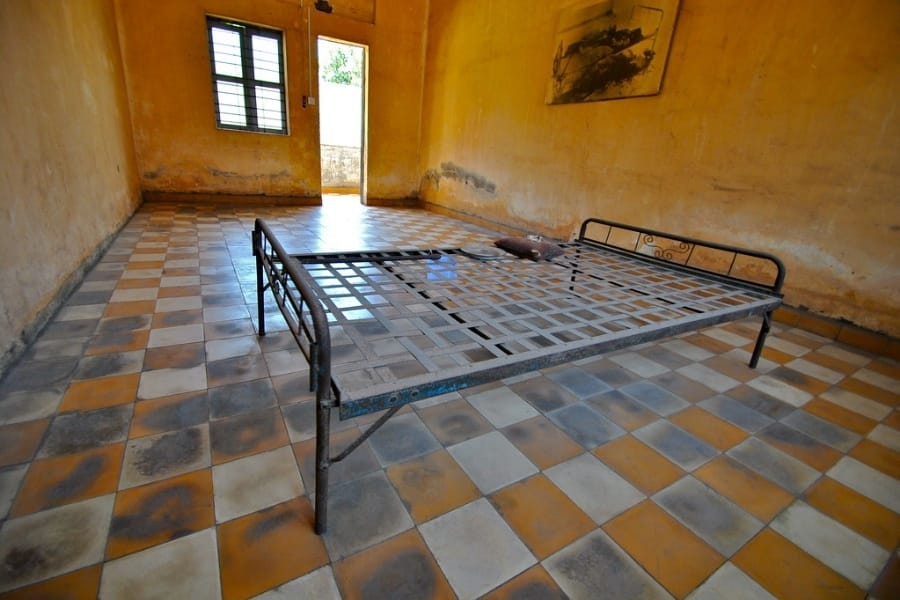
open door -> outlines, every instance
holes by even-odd
[[[317,41],[319,72],[319,94],[320,148],[323,196],[350,201],[357,200],[365,204],[366,183],[366,81],[367,48],[362,45],[320,36]]]

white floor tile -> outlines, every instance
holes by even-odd
[[[473,395],[466,398],[495,428],[502,428],[539,415],[537,410],[507,387],[505,386]]]
[[[742,571],[729,562],[726,562],[705,582],[686,598],[689,600],[720,600],[724,599],[733,600],[776,600],[773,596]]]
[[[819,395],[821,398],[874,420],[880,420],[887,416],[891,411],[891,407],[869,399],[849,391],[839,388],[833,388]]]
[[[467,600],[477,598],[536,563],[535,558],[502,518],[484,497],[424,524],[419,529],[425,541],[460,600]]]
[[[771,524],[771,528],[863,589],[868,589],[874,582],[889,557],[888,552],[855,532],[819,512],[804,502],[797,501],[780,514]]]
[[[677,372],[712,389],[717,392],[722,393],[739,386],[740,382],[704,365],[697,363],[678,368]]]
[[[292,449],[287,446],[215,466],[212,470],[216,520],[218,524],[294,498],[304,494],[304,488]]]
[[[487,494],[537,473],[537,467],[523,454],[500,432],[493,431],[487,434],[464,441],[448,448],[449,452],[466,472],[482,493]]]
[[[752,379],[746,384],[755,389],[796,407],[800,407],[804,405],[813,398],[812,394],[794,387],[778,379],[765,375]]]
[[[103,568],[99,597],[103,599],[160,600],[187,598],[194,600],[217,600],[221,599],[218,558],[215,530],[211,528],[108,562]]]
[[[866,465],[850,457],[845,456],[834,466],[828,471],[827,475],[849,487],[867,496],[871,499],[896,512],[900,513],[900,481]]]
[[[645,495],[590,454],[583,454],[546,470],[545,474],[597,523],[602,524],[644,499]]]

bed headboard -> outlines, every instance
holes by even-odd
[[[582,223],[577,240],[580,242],[656,262],[663,262],[674,267],[715,277],[780,294],[785,275],[785,268],[781,260],[769,253],[712,242],[596,218],[589,218]]]

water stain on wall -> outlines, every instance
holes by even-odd
[[[470,170],[451,162],[442,162],[440,171],[433,169],[428,169],[424,176],[424,180],[431,183],[436,188],[440,188],[440,179],[447,179],[461,182],[467,186],[471,186],[477,190],[482,190],[493,195],[496,190],[496,184],[476,172]]]

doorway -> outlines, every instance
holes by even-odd
[[[366,183],[365,148],[366,81],[367,48],[362,45],[320,36],[317,40],[319,91],[320,147],[323,201],[336,202],[365,203]]]

